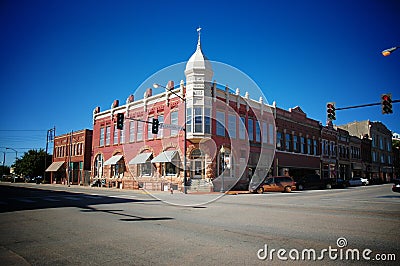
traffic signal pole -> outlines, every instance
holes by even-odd
[[[380,101],[379,103],[375,103],[367,104],[359,105],[344,107],[336,108],[336,110],[343,110],[352,109],[365,107],[372,106],[381,105]],[[400,102],[400,100],[393,100],[392,103],[396,103]]]

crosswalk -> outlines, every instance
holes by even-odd
[[[73,194],[67,195],[38,196],[20,197],[16,197],[5,199],[0,200],[0,205],[7,205],[15,203],[34,204],[34,203],[45,202],[53,203],[69,201],[72,202],[77,202],[87,200],[101,200],[106,202],[108,198],[109,199],[124,199],[128,200],[138,198],[134,195],[124,194],[111,195],[93,194]]]

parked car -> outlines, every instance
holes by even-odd
[[[260,194],[264,192],[291,192],[292,190],[296,190],[296,183],[293,179],[292,177],[286,176],[275,176],[271,177],[267,177],[264,182],[263,182],[255,189],[250,192],[256,192]]]
[[[298,190],[309,189],[322,189],[326,188],[329,189],[335,186],[336,184],[336,179],[328,178],[330,179],[323,179],[318,175],[314,174],[310,174],[303,177],[297,180],[296,181],[296,185]]]
[[[394,179],[394,183],[392,187],[392,191],[395,192],[399,192],[400,194],[400,179]]]
[[[354,177],[348,180],[347,181],[348,186],[362,186],[363,184],[363,183],[360,177]]]
[[[368,185],[369,185],[369,180],[366,178],[361,177],[361,180],[364,186],[365,184],[365,186]]]

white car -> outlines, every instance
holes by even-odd
[[[360,177],[362,178],[360,178],[364,186],[365,184],[365,186],[368,185],[369,185],[369,180],[366,178]]]

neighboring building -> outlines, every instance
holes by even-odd
[[[320,174],[320,140],[321,136],[320,125],[318,121],[308,118],[299,106],[289,109],[289,111],[278,108],[276,108],[276,129],[277,133],[276,152],[273,167],[271,173],[274,175],[289,175],[295,177],[296,179],[304,176],[308,174]]]
[[[177,88],[173,82],[169,82],[165,91],[154,95],[152,89],[147,89],[143,99],[135,100],[133,96],[129,96],[125,105],[119,106],[118,101],[114,101],[111,109],[102,112],[98,106],[93,112],[93,142],[92,179],[102,179],[108,186],[135,189],[164,190],[169,188],[182,189],[183,181],[184,154],[187,158],[187,185],[191,191],[216,191],[227,190],[238,182],[245,185],[254,174],[264,178],[269,170],[269,162],[272,162],[275,146],[275,124],[272,107],[264,103],[262,97],[257,101],[249,98],[248,92],[243,98],[238,88],[234,93],[228,88],[219,88],[213,80],[213,70],[211,64],[202,51],[199,37],[196,50],[187,63],[185,71],[186,84],[182,80]],[[154,117],[162,124],[179,126],[186,125],[187,138],[185,146],[185,131],[165,126],[157,135],[153,134],[151,124],[142,122],[147,121],[151,122]],[[117,113],[124,113],[125,119],[124,130],[118,130],[116,126],[116,117]]]
[[[370,176],[371,179],[376,182],[389,182],[393,177],[393,163],[392,140],[392,134],[390,130],[381,122],[374,122],[367,120],[366,121],[354,122],[339,126],[337,126],[348,131],[351,135],[359,137],[367,136],[371,141],[371,153],[372,161],[370,166],[367,171],[366,175]]]
[[[337,178],[344,179],[342,180],[347,180],[351,178],[352,176],[352,169],[351,160],[353,155],[352,152],[354,148],[354,146],[350,147],[350,135],[348,131],[338,128],[337,129],[337,137],[338,135],[337,144],[337,150],[338,148],[337,154],[338,162],[337,160],[338,166],[337,164],[338,169]]]
[[[337,148],[338,132],[333,126],[332,122],[328,122],[328,125],[322,127],[321,132],[321,178],[324,179],[334,178],[338,178],[337,153]]]
[[[350,152],[351,172],[351,177],[365,177],[363,174],[363,164],[361,152],[362,150],[362,140],[358,137],[354,136],[350,136]]]
[[[85,185],[89,184],[90,177],[89,170],[90,172],[91,162],[92,142],[93,130],[85,129],[54,137],[53,162],[45,171],[51,173],[50,177],[51,183],[76,184]]]

